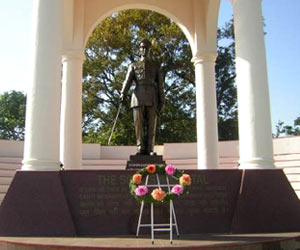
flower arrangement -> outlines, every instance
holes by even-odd
[[[129,184],[130,192],[138,201],[142,202],[142,201],[150,203],[157,202],[168,202],[171,200],[175,199],[184,194],[188,194],[188,190],[191,183],[191,179],[190,175],[186,174],[182,171],[177,169],[175,166],[171,165],[163,166],[165,165],[153,165],[151,164],[144,168],[137,171],[132,177]],[[155,188],[150,192],[146,185],[142,184],[143,180],[145,180],[148,175],[154,175],[156,174],[163,176],[168,176],[173,178],[179,181],[179,183],[175,185],[171,185],[172,189],[168,192],[165,191],[159,188]]]

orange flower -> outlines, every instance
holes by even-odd
[[[151,194],[152,198],[157,201],[161,201],[165,198],[166,194],[164,191],[158,188],[157,188],[153,190]]]
[[[181,185],[187,185],[187,186],[191,185],[191,179],[190,175],[186,174],[184,174],[180,177],[179,181]]]
[[[148,173],[152,174],[155,173],[156,169],[155,165],[148,165],[146,169],[147,169]]]
[[[140,174],[134,174],[132,177],[132,181],[136,184],[140,184],[142,181],[142,175]]]

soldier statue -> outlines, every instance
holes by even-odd
[[[155,155],[154,149],[157,119],[157,118],[164,104],[164,85],[160,71],[160,65],[151,59],[151,44],[148,40],[144,40],[139,43],[140,61],[132,63],[129,67],[126,77],[121,90],[120,101],[123,102],[124,98],[133,82],[135,83],[134,91],[131,97],[131,107],[133,111],[134,124],[137,143],[137,155]]]

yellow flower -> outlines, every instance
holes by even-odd
[[[181,185],[187,185],[187,186],[191,185],[191,179],[190,175],[186,174],[184,174],[180,177],[179,181]]]

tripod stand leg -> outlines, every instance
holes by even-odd
[[[170,242],[172,245],[173,237],[173,224],[172,220],[173,216],[173,203],[171,199],[170,204]]]
[[[175,226],[176,232],[178,239],[180,234],[179,233],[179,229],[178,228],[176,214],[175,215],[175,210],[174,205],[172,200],[172,210]]]
[[[140,228],[141,220],[142,215],[144,206],[144,201],[142,201],[140,209],[140,213],[139,216],[137,229],[136,236],[137,238],[139,236],[139,232]]]
[[[151,236],[152,244],[154,244],[154,214],[153,207],[153,203],[151,203]]]

